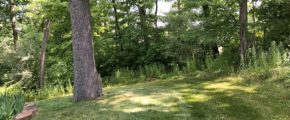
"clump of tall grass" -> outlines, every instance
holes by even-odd
[[[104,78],[104,85],[117,84],[130,84],[145,81],[152,81],[150,80],[161,78],[164,74],[165,72],[164,67],[163,65],[155,64],[151,64],[153,65],[148,65],[141,67],[140,67],[136,70],[127,68],[123,69],[117,69],[112,76]]]
[[[188,73],[195,73],[197,70],[197,65],[195,56],[194,55],[185,61],[186,65],[183,69],[183,72]]]
[[[16,115],[22,111],[24,104],[24,96],[21,94],[15,94],[3,93],[1,94],[0,95],[0,120],[13,120],[15,116]]]
[[[160,78],[164,72],[164,66],[162,65],[157,64],[153,64],[151,65],[147,65],[142,68],[142,67],[138,70],[141,72],[139,72],[140,74],[138,75],[144,75],[146,78],[150,80],[151,79]]]
[[[42,100],[52,98],[58,96],[60,96],[72,93],[73,89],[74,88],[70,85],[66,87],[65,87],[61,85],[56,85],[58,86],[46,86],[45,88],[37,90],[26,91],[24,94],[26,100],[29,101]]]
[[[108,79],[111,81],[107,82],[113,84],[118,84],[122,83],[124,84],[133,83],[137,81],[136,77],[137,77],[135,72],[133,70],[129,70],[129,68],[124,68],[126,69],[119,69],[114,72],[113,76],[112,76]]]
[[[29,101],[42,100],[58,96],[69,94],[73,92],[73,87],[70,83],[65,86],[61,85],[48,85],[41,89],[38,89],[24,90],[20,85],[16,84],[8,87],[2,86],[4,87],[0,87],[0,95],[3,94],[19,95],[23,95],[26,101]]]
[[[289,53],[287,49],[283,49],[282,44],[278,45],[274,42],[272,42],[270,47],[268,51],[261,50],[259,51],[254,47],[249,50],[248,56],[249,62],[247,67],[240,72],[243,77],[249,80],[255,80],[262,81],[270,78],[273,79],[278,79],[281,77],[287,76],[286,75],[288,71],[284,69],[286,67],[285,66],[289,65]]]
[[[214,59],[210,56],[207,57],[206,62],[206,68],[207,68],[206,70],[210,72],[216,72],[225,73],[229,73],[234,72],[234,68],[230,63],[229,59],[223,55],[219,55],[221,56],[218,56]]]
[[[21,87],[16,84],[15,85],[7,86],[9,87],[5,86],[0,87],[0,94],[16,94],[24,92],[23,91]]]

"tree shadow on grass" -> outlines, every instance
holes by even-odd
[[[47,120],[45,119],[78,120],[159,120],[249,120],[258,119],[265,120],[270,119],[275,114],[272,112],[278,109],[272,110],[273,106],[260,103],[259,94],[261,94],[256,92],[261,88],[250,86],[245,86],[241,85],[237,82],[233,82],[235,78],[220,76],[217,78],[214,77],[209,79],[201,78],[196,78],[191,76],[174,81],[164,81],[153,83],[147,83],[117,88],[113,88],[109,90],[105,90],[105,95],[96,101],[74,103],[70,97],[65,97],[39,102],[40,112],[36,119]],[[287,113],[276,113],[277,116],[286,119],[290,117]],[[289,101],[284,104],[290,103]],[[266,98],[261,100],[267,100]]]

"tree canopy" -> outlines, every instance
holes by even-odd
[[[240,47],[240,29],[242,25],[240,21],[240,3],[243,1],[235,0],[153,0],[95,0],[90,2],[92,21],[92,31],[96,66],[101,75],[105,77],[111,76],[119,69],[129,69],[136,70],[147,65],[159,64],[165,66],[165,70],[169,71],[173,69],[177,66],[181,68],[186,65],[185,61],[193,56],[196,58],[197,66],[198,70],[208,69],[207,60],[222,57],[226,58],[224,62],[231,66],[233,70],[238,70],[240,66],[240,59],[239,55]],[[46,59],[45,84],[50,85],[56,85],[60,84],[64,86],[72,83],[73,77],[73,58],[71,21],[69,9],[69,0],[2,0],[0,3],[0,44],[1,48],[0,65],[0,84],[10,84],[19,83],[25,89],[33,89],[37,87],[35,83],[39,80],[39,70],[41,45],[43,30],[47,18],[51,21],[49,37],[46,50]],[[245,31],[245,39],[247,43],[245,47],[245,59],[246,64],[250,62],[249,51],[254,48],[260,51],[264,50],[269,51],[273,40],[277,44],[281,44],[284,49],[289,48],[290,22],[290,9],[288,0],[244,0],[246,8],[247,25]],[[162,3],[173,3],[169,12],[162,16],[157,10],[162,8]]]

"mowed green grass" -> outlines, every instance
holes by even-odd
[[[65,96],[37,102],[39,109],[38,113],[34,120],[290,120],[290,89],[279,83],[272,83],[268,82],[256,84],[245,84],[241,78],[237,76],[198,76],[189,75],[185,76],[176,76],[168,79],[145,83],[141,83],[133,85],[108,87],[104,89],[104,96],[94,101],[74,103],[71,96]]]

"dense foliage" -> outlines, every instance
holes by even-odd
[[[2,94],[0,94],[0,119],[3,120],[11,120],[15,118],[13,117],[17,116],[15,115],[21,112],[24,105],[24,97],[21,95]]]
[[[150,80],[164,77],[163,73],[175,72],[182,71],[186,73],[190,73],[203,70],[214,72],[222,72],[226,73],[239,71],[241,67],[239,57],[239,0],[233,0],[229,1],[221,0],[157,0],[159,7],[166,2],[173,3],[171,11],[164,15],[155,14],[156,1],[152,0],[95,0],[91,2],[91,8],[93,28],[94,45],[97,69],[104,78],[103,80],[106,85],[121,83],[134,83],[140,80]],[[71,29],[68,4],[68,0],[13,0],[15,7],[14,11],[10,9],[11,3],[7,1],[0,1],[0,85],[9,86],[14,85],[22,87],[23,90],[29,90],[37,88],[36,82],[39,78],[39,70],[42,35],[42,30],[44,26],[44,21],[48,19],[51,20],[50,33],[46,51],[47,55],[45,64],[46,68],[45,73],[45,86],[61,86],[58,88],[64,88],[64,92],[70,91],[65,89],[73,84],[73,69],[71,37]],[[249,10],[248,16],[249,22],[247,38],[248,42],[248,50],[246,64],[247,68],[253,67],[257,70],[267,70],[270,62],[272,68],[285,65],[288,60],[289,63],[289,55],[288,51],[290,43],[290,9],[288,0],[253,0],[248,2]],[[19,46],[17,50],[14,47],[11,15],[16,18],[16,24],[19,38],[18,40]]]

